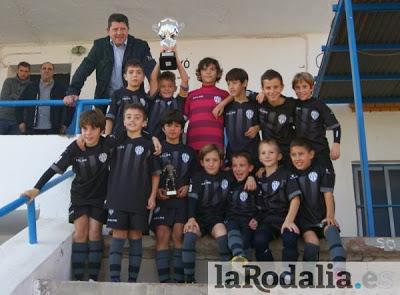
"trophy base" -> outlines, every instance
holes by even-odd
[[[161,71],[162,70],[175,70],[177,69],[177,65],[175,53],[173,52],[161,52],[160,55],[159,62]]]
[[[169,196],[176,196],[177,194],[178,193],[174,190],[172,191],[167,191],[166,195]]]

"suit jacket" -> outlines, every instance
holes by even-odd
[[[54,106],[50,108],[50,119],[52,127],[53,133],[58,134],[62,124],[68,127],[71,122],[73,115],[73,108],[67,107],[62,107]],[[22,107],[16,108],[16,118],[18,124],[25,122],[28,128],[32,128],[36,126],[37,117],[38,113],[38,106],[34,107]],[[20,96],[19,100],[40,100],[40,93],[39,82],[29,84],[23,91]],[[54,81],[54,84],[50,92],[50,100],[62,100],[65,95],[66,90],[65,87]]]
[[[79,95],[84,83],[89,75],[96,69],[96,81],[95,98],[105,98],[109,96],[108,90],[111,78],[114,62],[114,54],[112,45],[110,43],[110,37],[106,37],[95,40],[93,46],[88,55],[82,62],[74,74],[67,92],[67,95]],[[147,42],[129,35],[128,36],[127,43],[123,59],[122,70],[127,60],[134,59],[138,59],[143,64],[146,77],[149,79],[152,71],[156,63],[155,62],[151,55],[149,46]],[[126,82],[123,78],[124,84],[126,87]]]

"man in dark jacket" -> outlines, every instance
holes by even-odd
[[[28,134],[64,134],[67,127],[70,123],[73,114],[70,108],[54,106],[36,106],[34,107],[23,107],[17,108],[16,113],[17,121],[21,133]],[[51,62],[46,62],[41,65],[41,78],[39,82],[29,84],[20,95],[20,100],[53,100],[57,99],[62,100],[67,90],[53,79],[54,73],[54,66]]]
[[[96,81],[95,98],[110,98],[114,91],[126,85],[126,81],[123,78],[123,71],[126,61],[132,59],[138,59],[143,65],[146,77],[150,81],[151,72],[156,64],[150,53],[150,49],[147,42],[136,38],[128,34],[129,28],[128,18],[122,14],[113,14],[109,16],[107,32],[109,36],[95,40],[93,46],[88,55],[82,62],[74,74],[67,92],[67,96],[64,99],[65,104],[72,105],[77,100],[81,90],[88,76],[96,69]],[[105,111],[106,107],[102,109]]]
[[[0,100],[18,100],[21,94],[25,87],[31,83],[29,78],[30,74],[30,64],[26,62],[20,62],[17,67],[17,72],[15,77],[9,77],[4,81],[0,96]],[[0,135],[16,135],[20,133],[17,122],[15,113],[16,111],[14,107],[0,107]]]

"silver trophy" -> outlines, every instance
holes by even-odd
[[[177,175],[174,166],[171,164],[167,164],[162,171],[165,176],[165,183],[166,195],[170,197],[173,197],[177,195],[176,182]]]
[[[166,18],[161,20],[156,24],[153,25],[153,31],[155,31],[161,39],[160,44],[167,51],[160,53],[160,57],[159,61],[161,70],[173,70],[177,69],[176,57],[174,52],[172,52],[172,48],[175,46],[176,42],[175,38],[180,32],[184,26],[183,22],[179,24],[175,19],[170,18]]]

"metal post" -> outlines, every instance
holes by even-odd
[[[353,76],[352,82],[354,95],[355,109],[358,127],[358,132],[361,166],[362,180],[364,195],[367,211],[367,230],[369,237],[374,237],[375,235],[374,217],[373,213],[372,198],[369,173],[367,152],[365,131],[362,100],[362,95],[359,71],[356,39],[354,25],[352,2],[351,0],[344,0],[345,4],[346,22],[348,37],[350,60],[351,64],[352,78]]]
[[[80,133],[79,119],[83,109],[83,104],[78,100],[76,103],[76,119],[75,132],[73,133],[78,134]]]
[[[36,222],[35,203],[33,200],[32,202],[27,204],[27,219],[29,234],[29,243],[32,244],[37,244],[37,237]]]

